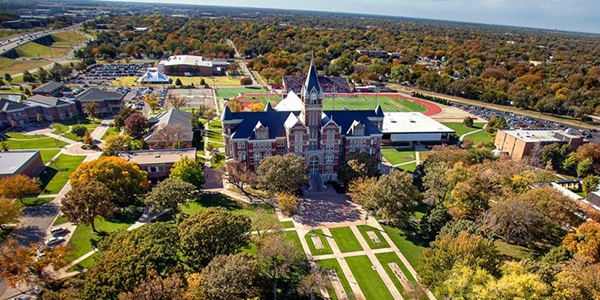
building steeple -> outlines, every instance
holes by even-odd
[[[318,78],[317,71],[314,65],[314,57],[311,57],[311,61],[307,76],[302,88],[301,95],[301,99],[302,97],[305,101],[310,99],[312,92],[317,94],[316,98],[322,99],[323,95],[321,87],[319,83]]]

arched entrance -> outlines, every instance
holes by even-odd
[[[319,173],[319,165],[320,165],[319,161],[319,157],[315,155],[312,155],[309,160],[308,169],[310,174],[315,174]]]

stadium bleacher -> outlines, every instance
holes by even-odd
[[[336,77],[318,76],[319,82],[324,93],[349,93],[352,91],[345,77]],[[305,76],[283,76],[283,84],[285,92],[293,91],[297,94],[301,92],[302,86],[306,78]]]

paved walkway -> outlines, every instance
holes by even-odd
[[[464,134],[460,136],[459,140],[462,141],[463,141],[464,138],[469,135],[474,134],[483,130],[484,129],[477,129],[479,130],[472,131]]]

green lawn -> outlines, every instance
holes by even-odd
[[[469,139],[473,141],[473,145],[477,145],[479,143],[483,141],[485,145],[489,146],[493,145],[493,138],[495,137],[495,133],[493,134],[488,133],[486,130],[484,130],[465,136],[464,140],[465,139]]]
[[[386,253],[383,253],[375,254],[379,261],[386,267],[386,271],[390,270],[389,271],[388,273],[392,278],[396,278],[396,277],[392,272],[391,274],[391,269],[386,265],[389,263],[396,262],[396,263],[410,282],[417,282],[415,278],[411,274],[395,252],[390,252]]]
[[[39,150],[43,162],[46,163],[50,161],[54,156],[60,152],[60,150],[58,149],[54,149],[52,150]]]
[[[285,231],[285,236],[284,240],[287,241],[292,241],[299,254],[300,254],[304,257],[305,256],[303,248],[299,237],[296,231]]]
[[[104,140],[109,136],[119,135],[121,131],[113,127],[109,127],[107,131],[103,136],[101,139]]]
[[[90,256],[77,264],[68,269],[67,268],[67,272],[72,272],[79,271],[84,269],[88,269],[95,264],[95,255],[97,254],[94,254]]]
[[[81,225],[80,223],[77,227],[69,243],[72,248],[70,253],[67,258],[68,261],[72,261],[91,251],[97,244],[101,237],[97,234],[92,233],[91,226],[89,225]],[[120,212],[116,212],[112,218],[104,219],[106,218],[98,218],[95,223],[96,229],[101,232],[110,233],[120,230],[125,230],[137,220],[141,216],[142,212],[140,211],[124,211]]]
[[[333,252],[328,242],[321,229],[316,229],[309,232],[305,235],[305,239],[307,244],[310,249],[312,255],[320,255],[333,254]],[[318,237],[320,239],[323,246],[323,249],[316,249],[316,248],[312,240],[313,235]]]
[[[423,106],[414,102],[403,99],[400,99],[392,97],[378,96],[379,97],[371,96],[366,96],[364,97],[336,97],[335,99],[329,98],[325,98],[323,102],[323,110],[342,110],[345,108],[349,110],[374,110],[379,104],[385,112],[425,112],[427,109]]]
[[[370,260],[367,256],[354,256],[344,258],[348,264],[364,295],[367,300],[375,300],[394,299],[387,287],[377,272],[372,269],[372,264]]]
[[[44,170],[40,176],[40,180],[42,181],[42,194],[57,194],[67,182],[71,173],[82,163],[86,156],[74,156],[63,154],[61,154],[58,158],[47,167]]]
[[[499,240],[495,240],[494,243],[498,250],[504,255],[512,258],[517,260],[521,260],[529,258],[534,258],[536,253],[532,250],[521,246],[509,244],[503,241]]]
[[[22,204],[20,203],[22,207],[35,206],[41,205],[49,202],[55,199],[53,198],[55,197],[41,197],[39,198],[24,198],[23,200],[24,204]]]
[[[469,127],[465,126],[462,122],[444,122],[442,124],[454,130],[455,131],[457,136],[459,137],[466,133],[467,133],[480,129],[482,129],[485,124],[486,123],[474,123],[473,127]]]
[[[415,171],[417,166],[416,162],[412,162],[414,163],[410,163],[396,167],[397,169],[410,172],[414,172]]]
[[[2,243],[10,234],[15,228],[15,226],[5,226],[1,228],[0,229],[0,243]]]
[[[408,149],[381,149],[381,152],[384,157],[393,165],[416,160],[415,159],[415,150],[412,148]]]
[[[8,132],[4,134],[7,138],[14,139],[27,139],[25,140],[34,139],[42,139],[47,138],[49,137],[43,134],[27,134],[12,132]]]
[[[217,85],[216,94],[218,99],[231,98],[236,97],[240,94],[260,94],[268,92],[265,89],[261,88],[248,88],[244,87],[224,88],[218,87],[220,82],[218,81],[217,80]],[[206,82],[211,85],[213,85],[212,80],[211,82]]]
[[[328,259],[326,260],[317,260],[317,264],[323,268],[330,270],[335,270],[345,291],[348,296],[353,295],[353,293],[349,283],[337,260],[338,259]],[[331,290],[328,290],[329,296],[333,299],[339,299],[332,288]]]
[[[29,42],[18,47],[15,50],[20,57],[34,57],[55,58],[59,58],[64,56],[78,44],[87,40],[83,36],[75,32],[63,32],[51,35],[55,42],[51,46],[47,46],[33,42]]]
[[[283,221],[285,222],[280,222],[280,223],[282,227],[287,229],[288,228],[294,228],[294,226],[293,221]]]
[[[38,67],[42,67],[48,64],[48,61],[40,60],[17,60],[4,57],[0,57],[0,74],[4,74],[7,73],[11,75],[21,73],[25,70],[37,69]],[[22,83],[22,76],[13,76],[12,84]]]
[[[9,139],[5,141],[9,149],[51,149],[61,148],[68,144],[67,143],[50,137],[37,139],[19,140],[13,140]]]
[[[359,230],[371,249],[374,249],[389,248],[390,246],[387,242],[383,237],[379,231],[379,229],[369,226],[364,225],[361,225],[357,226],[358,229]],[[370,238],[367,233],[368,231],[372,231],[376,234],[380,241],[379,243],[374,243]]]
[[[415,268],[423,263],[419,259],[425,247],[421,245],[422,241],[417,238],[419,237],[408,236],[403,230],[396,228],[388,226],[382,225],[383,229],[386,231],[393,242],[398,248],[402,253],[411,265]]]
[[[333,237],[341,252],[345,253],[346,252],[351,252],[363,250],[363,249],[356,238],[352,231],[349,227],[341,227],[339,228],[331,228],[330,231]]]
[[[68,221],[68,219],[64,216],[59,216],[54,222],[52,226],[55,226],[69,222]]]
[[[189,201],[187,207],[182,204],[181,208],[184,213],[190,215],[201,209],[205,209],[209,207],[223,207],[235,214],[242,214],[246,215],[250,218],[254,216],[255,209],[259,207],[265,209],[270,217],[277,219],[274,210],[271,206],[265,204],[259,205],[249,205],[238,202],[220,193],[214,194],[202,194],[200,198],[193,201]]]

